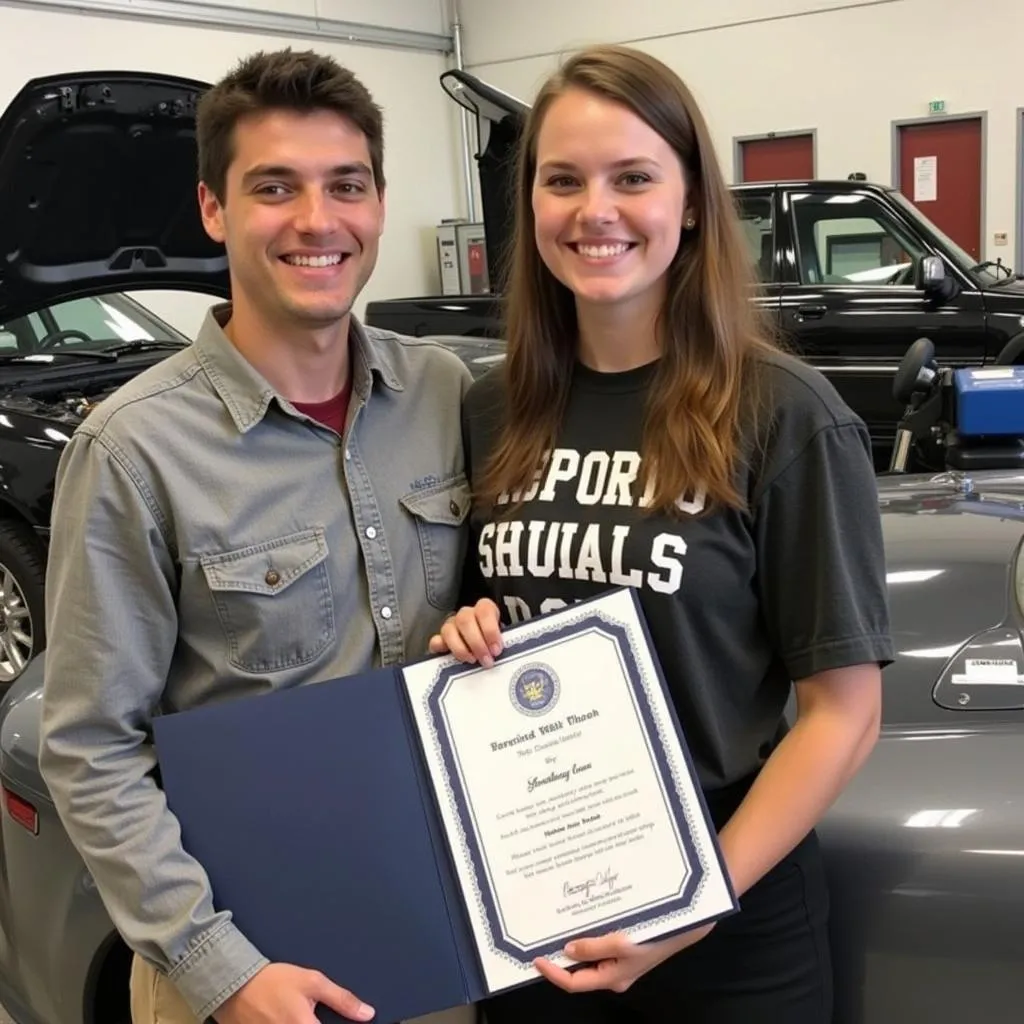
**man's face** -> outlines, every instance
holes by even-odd
[[[231,272],[233,301],[236,311],[242,307],[274,328],[322,329],[343,320],[374,270],[386,207],[373,179],[367,138],[351,121],[329,110],[306,113],[275,110],[241,119],[234,129],[234,158],[228,171],[222,203],[204,183],[198,191],[204,224],[211,237],[225,244]]]

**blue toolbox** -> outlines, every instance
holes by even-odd
[[[1013,436],[1024,437],[1024,366],[993,366],[954,370],[954,384],[956,399],[956,429],[961,436]]]

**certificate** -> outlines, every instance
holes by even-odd
[[[507,630],[504,651],[491,669],[462,664],[447,656],[405,667],[403,674],[429,777],[469,917],[487,987],[494,992],[537,976],[532,960],[541,955],[568,966],[560,950],[572,938],[623,930],[639,942],[715,920],[737,908],[687,752],[631,590],[621,590]]]
[[[624,588],[506,630],[504,650],[492,668],[465,665],[446,655],[158,716],[153,725],[163,788],[187,850],[206,869],[218,909],[230,910],[235,925],[267,958],[315,968],[372,1004],[380,1021],[407,1020],[472,1003],[525,982],[545,983],[532,963],[540,955],[569,966],[562,950],[569,939],[623,931],[636,941],[652,940],[723,917],[737,908],[697,780],[633,591]],[[320,1007],[323,1022],[342,1020]]]

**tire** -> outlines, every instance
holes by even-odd
[[[44,595],[45,589],[45,560],[41,546],[29,527],[17,520],[0,520],[0,686],[6,687],[19,676],[29,661],[43,650],[46,644]]]

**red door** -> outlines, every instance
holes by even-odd
[[[740,180],[744,182],[801,180],[814,179],[814,161],[813,138],[812,134],[800,134],[744,141],[740,143]]]
[[[980,260],[982,237],[982,123],[980,117],[901,126],[899,130],[899,188],[929,219],[970,254]]]

